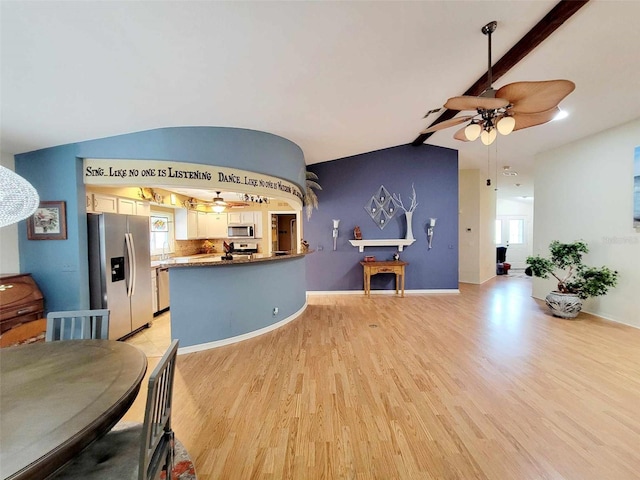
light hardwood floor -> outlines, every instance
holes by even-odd
[[[302,316],[278,330],[238,344],[179,357],[174,396],[174,430],[194,458],[199,480],[228,479],[575,479],[619,480],[640,478],[640,330],[582,314],[576,322],[549,317],[543,303],[532,299],[529,278],[498,277],[481,286],[460,284],[461,294],[389,296],[335,295],[309,297],[309,306]],[[129,417],[142,416],[140,405],[130,411]]]

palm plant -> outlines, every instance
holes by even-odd
[[[318,208],[318,199],[314,189],[322,190],[322,188],[316,181],[319,177],[314,173],[306,170],[306,182],[304,196],[304,204],[306,212],[307,220],[309,220],[312,214],[313,208]]]

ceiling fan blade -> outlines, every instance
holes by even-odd
[[[441,122],[431,126],[421,131],[421,134],[424,134],[444,129],[456,125],[463,123],[472,119],[476,115],[466,115],[468,116],[457,117],[447,120]]]
[[[568,95],[575,89],[575,84],[568,80],[550,80],[548,81],[525,81],[512,83],[504,86],[497,91],[496,95],[509,101],[513,106],[510,110],[516,113],[521,113],[528,114],[541,112],[545,112],[555,107]]]
[[[505,107],[509,104],[509,100],[502,97],[493,98],[489,97],[460,96],[449,98],[444,107],[450,110],[456,110],[460,111],[467,110],[476,110],[480,109],[487,110],[497,109]]]
[[[460,129],[455,133],[453,137],[454,139],[466,142],[467,142],[471,141],[466,137],[465,132],[466,127],[465,127],[461,129]]]
[[[515,124],[514,131],[546,123],[554,119],[555,117],[560,111],[559,107],[554,107],[546,111],[528,114],[526,113],[515,113],[512,115],[515,120]]]

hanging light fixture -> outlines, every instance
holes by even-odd
[[[26,180],[9,169],[0,165],[0,228],[15,223],[32,215],[39,205],[39,195],[33,186]]]
[[[227,204],[221,196],[219,191],[216,192],[217,196],[213,198],[212,202],[213,202],[212,210],[216,213],[220,213],[224,212],[225,209]]]

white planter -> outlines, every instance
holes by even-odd
[[[408,212],[408,210],[405,214],[407,226],[405,239],[408,240],[414,240],[414,237],[412,231],[412,216],[413,212]]]
[[[553,315],[561,318],[570,319],[576,318],[580,312],[582,307],[582,299],[576,294],[555,292],[555,291],[548,294],[545,299],[547,306],[550,308]]]

